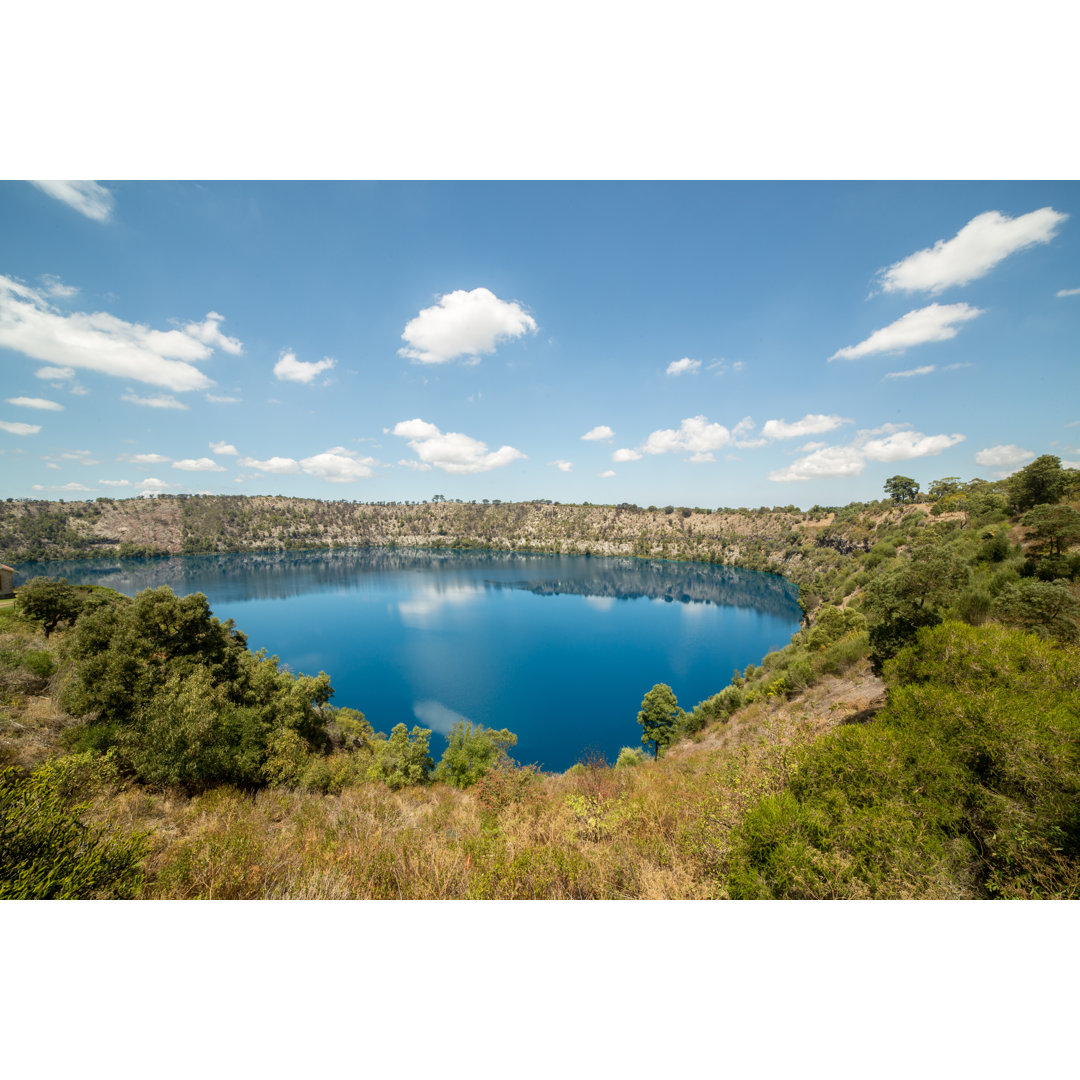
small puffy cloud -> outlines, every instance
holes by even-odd
[[[550,465],[555,467],[561,471],[567,473],[571,472],[573,468],[572,462],[560,459],[558,459],[547,463]]]
[[[116,460],[142,465],[150,465],[167,463],[171,460],[169,457],[154,453],[141,453],[139,454],[121,454]]]
[[[613,452],[612,456],[612,460],[620,463],[640,460],[642,455],[633,449],[627,448],[621,448]]]
[[[334,367],[336,362],[333,358],[327,357],[317,362],[307,362],[297,360],[295,354],[290,351],[283,351],[273,370],[275,377],[280,380],[310,384],[318,375]]]
[[[773,440],[796,438],[825,433],[852,421],[837,415],[815,414],[807,414],[800,420],[790,423],[783,420],[767,420],[762,429],[762,434],[765,438]]]
[[[52,462],[47,462],[45,468],[55,470],[60,470],[61,466]]]
[[[238,465],[243,468],[253,468],[261,472],[283,475],[294,474],[300,471],[299,463],[295,459],[284,457],[275,456],[268,459],[260,460],[247,457],[239,458]]]
[[[651,432],[642,448],[643,452],[649,454],[688,451],[694,454],[705,454],[729,444],[733,441],[731,431],[721,424],[708,422],[705,416],[700,415],[682,420],[680,429],[663,429]]]
[[[908,348],[927,343],[949,340],[956,336],[960,326],[985,312],[962,302],[949,305],[932,304],[926,307],[909,312],[888,326],[875,331],[864,341],[853,346],[844,347],[829,357],[830,361],[838,359],[855,359],[879,353],[902,353]]]
[[[686,357],[682,359],[670,362],[666,369],[666,374],[670,376],[675,376],[687,373],[696,372],[702,366],[700,361]]]
[[[132,393],[121,394],[121,400],[140,406],[161,409],[188,410],[188,406],[180,401],[172,395],[165,394],[142,396]]]
[[[98,480],[99,485],[111,487],[130,487],[131,485],[130,481],[124,479],[120,480]]]
[[[691,464],[699,464],[715,462],[715,455],[711,452],[696,452],[687,459]]]
[[[76,295],[79,291],[78,287],[65,285],[57,276],[50,274],[44,274],[40,278],[48,295],[54,297],[61,299],[68,299]]]
[[[54,411],[64,411],[64,406],[56,402],[47,399],[27,397],[17,397],[15,398],[6,399],[7,403],[13,405],[41,410]]]
[[[222,455],[230,455],[234,456],[238,454],[237,449],[232,445],[224,441],[218,442],[209,442],[209,447],[214,453]]]
[[[1058,291],[1055,295],[1058,298],[1070,297],[1080,295],[1080,288],[1074,288],[1070,289],[1063,289]]]
[[[69,482],[62,485],[45,486],[40,484],[33,484],[33,490],[40,491],[73,492],[88,492],[94,490],[77,482]]]
[[[0,430],[16,435],[25,436],[36,434],[41,431],[41,425],[36,425],[19,422],[0,421]]]
[[[39,377],[71,379],[75,369],[81,368],[145,383],[176,392],[208,389],[213,383],[194,363],[212,356],[213,346],[181,329],[156,330],[142,324],[128,322],[105,312],[60,312],[54,307],[46,293],[0,274],[0,345],[51,366],[51,371],[38,371]]]
[[[218,404],[226,404],[239,403],[241,398],[233,396],[225,396],[206,393],[205,398],[208,402]]]
[[[931,373],[936,369],[935,365],[927,365],[916,368],[907,370],[885,373],[884,378],[888,379],[907,378],[924,375]]]
[[[609,469],[599,474],[599,478],[607,478],[614,477],[616,474],[614,470]]]
[[[164,482],[158,478],[150,477],[136,483],[136,488],[143,494],[150,494],[163,492],[177,485]]]
[[[770,472],[767,477],[774,482],[804,481],[826,477],[847,477],[860,475],[865,467],[865,459],[856,447],[826,447],[814,451],[783,469]]]
[[[892,462],[936,455],[965,439],[961,434],[926,436],[919,432],[901,431],[882,438],[869,440],[862,445],[862,452],[871,459],[883,462]]]
[[[1028,450],[1012,444],[994,446],[981,450],[975,454],[975,460],[979,465],[990,466],[1009,467],[1022,465],[1034,460],[1036,455]]]
[[[220,332],[220,323],[224,320],[224,316],[212,311],[207,314],[205,320],[201,323],[192,322],[187,324],[184,328],[185,333],[209,346],[219,348],[228,353],[239,356],[243,351],[242,343],[238,339],[229,337]]]
[[[501,446],[497,451],[489,452],[486,444],[461,433],[443,433],[436,425],[417,419],[400,422],[391,430],[394,435],[407,439],[408,443],[422,463],[453,474],[469,474],[483,472],[508,465],[514,461],[527,457],[522,452],[508,445]]]
[[[537,323],[516,301],[503,301],[486,288],[478,288],[471,291],[457,290],[441,296],[436,304],[423,310],[407,324],[401,336],[408,346],[397,350],[402,357],[424,364],[442,364],[461,356],[477,358],[494,352],[499,342],[520,337],[527,332],[537,332]]]
[[[43,379],[54,381],[65,381],[73,379],[75,375],[74,369],[69,367],[56,367],[46,366],[35,372],[36,377]]]
[[[877,429],[860,431],[853,442],[846,446],[823,446],[808,443],[803,450],[813,447],[812,451],[785,468],[769,473],[769,479],[776,482],[804,481],[828,477],[847,477],[861,475],[867,459],[883,462],[892,462],[936,455],[965,439],[961,434],[943,434],[930,436],[908,430],[899,425],[888,423]]]
[[[303,472],[331,483],[345,483],[373,476],[372,467],[379,463],[372,457],[362,457],[353,451],[338,446],[313,456],[302,459],[299,464]]]
[[[818,441],[810,441],[798,448],[799,452],[809,452],[821,449],[829,444]]]
[[[93,466],[101,463],[99,459],[95,458],[90,450],[76,450],[61,453],[60,458],[67,460],[74,461],[86,466]]]
[[[927,291],[936,294],[954,285],[964,285],[984,276],[1007,257],[1034,245],[1046,243],[1055,238],[1058,228],[1069,217],[1048,206],[1016,218],[1011,218],[997,211],[990,211],[974,217],[950,241],[938,240],[933,247],[919,251],[880,271],[878,276],[883,292]]]
[[[603,441],[612,439],[614,435],[613,429],[606,425],[598,425],[583,435],[582,434],[581,439],[587,441]]]
[[[114,204],[114,198],[110,190],[91,180],[57,180],[53,181],[29,181],[35,186],[52,197],[61,201],[90,219],[103,222],[110,218]]]
[[[209,471],[218,472],[225,471],[224,467],[219,465],[209,457],[194,459],[181,459],[173,462],[172,467],[184,471]]]

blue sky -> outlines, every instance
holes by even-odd
[[[880,497],[885,477],[1000,476],[1047,452],[1080,466],[1080,185],[1074,182],[615,182],[136,182],[0,183],[0,465],[3,496],[76,499],[158,492],[264,493],[373,501],[450,497],[734,506],[834,504]]]

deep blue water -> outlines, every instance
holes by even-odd
[[[264,647],[294,671],[331,674],[335,704],[361,709],[376,729],[387,733],[399,721],[445,733],[458,717],[517,733],[519,740],[513,754],[518,761],[562,771],[591,749],[613,761],[621,746],[641,744],[636,717],[643,695],[657,682],[669,683],[685,709],[723,688],[733,673],[787,643],[800,624],[796,588],[778,576],[694,563],[382,548],[307,552],[191,556],[159,559],[56,562],[18,565],[17,583],[37,574],[108,586],[128,595],[165,584],[181,595],[202,591],[219,619],[233,618],[253,649]],[[431,748],[437,761],[446,742],[435,734]]]

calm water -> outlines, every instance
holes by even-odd
[[[622,745],[640,745],[636,716],[642,697],[655,683],[667,682],[687,709],[727,684],[734,668],[757,662],[771,649],[785,645],[800,623],[796,589],[778,576],[693,563],[400,549],[350,549],[324,552],[189,556],[163,559],[21,564],[16,582],[41,574],[107,586],[127,594],[167,584],[180,595],[202,591],[219,619],[233,618],[253,649],[264,647],[295,671],[331,674],[335,704],[361,709],[377,730],[388,732],[399,721],[445,733],[458,717],[514,732],[519,736],[515,758],[563,771],[591,748],[613,760]],[[436,734],[431,741],[437,761],[446,742]]]

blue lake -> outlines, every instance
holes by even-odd
[[[219,619],[233,618],[253,649],[265,648],[295,672],[331,674],[335,704],[361,709],[376,729],[387,733],[398,722],[433,728],[432,752],[437,761],[446,743],[440,736],[459,718],[515,732],[520,740],[513,754],[518,761],[561,772],[591,750],[613,761],[621,746],[641,744],[636,717],[643,696],[655,683],[668,682],[686,709],[723,688],[736,667],[742,668],[788,642],[801,620],[796,588],[778,576],[704,564],[562,556],[371,548],[310,552],[211,555],[139,560],[106,560],[19,564],[17,583],[37,574],[67,578],[72,584],[99,584],[129,594],[166,584],[180,595],[202,591]]]

